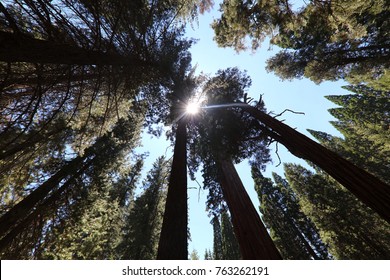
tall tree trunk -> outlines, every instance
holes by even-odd
[[[149,67],[152,65],[139,59],[126,57],[116,54],[111,54],[98,51],[84,49],[80,47],[33,38],[27,35],[23,35],[18,33],[12,33],[0,31],[0,61],[11,62],[49,63],[56,64],[90,65],[126,65],[134,67],[138,67],[142,66]]]
[[[186,144],[187,139],[186,130],[186,122],[184,117],[179,121],[176,133],[176,140],[173,160],[168,190],[163,221],[158,250],[157,259],[174,260],[188,260],[187,235],[187,226],[188,222],[187,209],[187,167]]]
[[[249,105],[243,106],[240,104],[241,107],[266,126],[272,130],[276,140],[281,143],[293,154],[298,157],[311,161],[330,175],[356,196],[360,200],[376,212],[390,224],[390,186],[386,184],[371,174],[356,166],[352,163],[314,141],[283,123]]]
[[[287,222],[289,223],[293,230],[296,234],[303,244],[306,250],[315,260],[319,260],[320,259],[311,246],[293,220],[292,221],[290,217],[288,217],[288,214],[284,213],[284,211],[285,210],[281,209],[286,217]]]
[[[0,252],[3,252],[17,236],[27,228],[37,217],[46,215],[50,215],[50,211],[54,211],[52,208],[56,201],[61,200],[61,197],[63,194],[70,186],[78,176],[79,176],[90,166],[91,162],[89,162],[83,166],[83,167],[73,174],[71,178],[67,180],[64,184],[50,195],[44,202],[37,205],[31,213],[26,216],[22,217],[18,224],[13,225],[12,230],[8,232],[5,236],[0,239]]]
[[[81,165],[82,169],[88,163],[83,163],[86,157],[77,157],[71,161],[63,167],[46,181],[33,191],[26,197],[14,206],[0,218],[0,236],[2,236],[16,225],[17,225],[20,220],[26,218],[35,208],[37,204],[43,201],[50,192],[55,189],[64,178],[77,172],[80,168]]]
[[[243,258],[248,260],[253,259],[280,260],[281,256],[269,235],[245,189],[231,160],[220,159],[217,161],[219,172],[219,178],[224,197],[228,205],[231,214],[233,227],[235,233],[239,244],[241,254]]]

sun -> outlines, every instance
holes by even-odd
[[[198,113],[200,108],[198,103],[192,102],[191,102],[187,104],[186,109],[186,113],[192,115],[194,115]]]

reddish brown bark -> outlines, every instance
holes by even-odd
[[[220,160],[217,162],[220,173],[220,182],[224,197],[228,205],[231,214],[233,227],[240,249],[243,259],[252,260],[258,259],[273,260],[278,260],[282,259],[280,254],[269,235],[245,189],[231,160]]]
[[[184,119],[180,119],[176,133],[176,140],[170,178],[169,183],[162,228],[159,243],[157,258],[161,260],[188,260],[187,235],[187,226],[188,222],[187,209],[187,167],[186,144],[187,139],[186,132],[186,124]]]
[[[298,157],[311,161],[330,175],[356,196],[360,200],[376,212],[390,224],[390,186],[386,184],[371,174],[356,166],[352,163],[314,141],[283,123],[265,113],[260,111],[253,107],[249,106],[240,106],[267,127],[272,130],[276,137],[275,140],[281,143],[293,154]]]

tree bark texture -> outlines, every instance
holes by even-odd
[[[157,259],[162,260],[188,260],[187,235],[187,227],[188,221],[187,208],[187,167],[186,144],[187,139],[186,132],[186,124],[185,119],[181,119],[178,124],[176,135],[176,140],[173,160],[168,189],[164,215],[157,256]]]
[[[231,160],[221,159],[217,161],[219,172],[219,178],[224,197],[228,205],[231,214],[233,227],[238,241],[242,258],[248,260],[278,260],[282,259],[280,254],[269,235],[245,189]]]
[[[283,144],[291,153],[300,158],[308,160],[315,164],[329,174],[351,192],[360,200],[377,213],[390,224],[390,186],[386,184],[371,174],[356,166],[349,161],[343,158],[334,152],[329,150],[321,145],[276,119],[260,111],[250,105],[241,107],[266,126],[271,129],[276,136],[275,140]]]

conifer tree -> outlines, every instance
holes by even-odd
[[[223,211],[221,214],[221,225],[222,247],[222,259],[227,260],[237,260],[241,259],[241,253],[240,255],[239,245],[234,232],[230,216],[227,212],[228,211]]]
[[[204,260],[212,260],[213,258],[213,254],[212,254],[210,249],[206,249],[205,251]]]
[[[70,160],[43,183],[31,191],[32,192],[1,216],[0,220],[2,225],[1,229],[2,237],[0,243],[1,250],[5,252],[5,256],[12,257],[12,252],[21,253],[16,249],[20,246],[32,246],[45,244],[41,239],[50,236],[45,231],[60,224],[60,230],[64,230],[62,226],[66,220],[68,214],[73,212],[73,207],[77,207],[79,201],[84,197],[83,194],[94,193],[94,189],[99,188],[101,178],[109,169],[114,170],[118,168],[127,152],[137,146],[139,136],[140,126],[139,118],[129,116],[129,119],[120,121],[113,131],[100,138],[93,146],[89,148],[84,156],[78,156]],[[35,236],[28,237],[22,235],[28,235],[33,231]],[[34,253],[40,252],[36,247]],[[103,191],[102,196],[109,194]],[[24,239],[24,243],[19,241]],[[23,254],[18,256],[23,258]],[[31,232],[30,227],[34,228]],[[32,252],[26,252],[27,255]]]
[[[115,1],[109,5],[104,1],[45,1],[9,1],[0,5],[0,75],[2,82],[0,86],[0,161],[2,193],[1,218],[3,235],[0,243],[7,247],[7,256],[27,257],[32,254],[49,257],[42,248],[32,248],[39,243],[49,245],[50,235],[44,230],[59,228],[60,235],[64,226],[79,225],[82,233],[80,219],[90,220],[95,212],[99,212],[98,205],[105,205],[109,197],[106,193],[116,192],[118,200],[109,205],[121,207],[128,206],[130,190],[122,184],[116,190],[97,191],[92,190],[100,184],[92,184],[92,178],[99,178],[105,167],[117,161],[113,175],[126,183],[124,178],[115,173],[126,164],[117,158],[127,144],[132,146],[136,141],[128,135],[122,140],[114,136],[113,130],[126,135],[126,127],[122,126],[130,113],[140,117],[132,124],[127,124],[129,129],[136,127],[133,133],[139,133],[140,121],[153,130],[152,125],[160,123],[169,113],[167,100],[172,100],[172,82],[190,62],[188,51],[191,42],[182,39],[183,26],[176,21],[178,5],[167,6],[165,1],[155,1],[151,4],[144,1]],[[77,196],[77,190],[91,187],[90,196]],[[92,257],[109,257],[110,253],[100,251]],[[86,207],[88,199],[96,202],[96,209]],[[26,240],[18,247],[11,240]],[[77,204],[81,211],[76,215],[75,209]],[[88,175],[91,170],[97,171],[94,176]],[[63,56],[53,55],[60,50]],[[46,236],[45,242],[37,241]],[[19,250],[23,245],[26,250]]]
[[[281,143],[293,154],[298,157],[308,160],[328,173],[350,191],[360,200],[376,212],[387,221],[390,221],[389,209],[390,195],[389,186],[381,180],[330,150],[300,133],[283,123],[256,108],[242,103],[235,105],[239,106],[263,124],[260,128],[272,138]]]
[[[143,191],[138,198],[134,201],[133,205],[129,205],[130,210],[128,214],[125,218],[125,223],[124,236],[122,241],[118,248],[120,252],[120,259],[156,259],[157,253],[158,242],[160,235],[165,201],[169,175],[168,170],[169,164],[164,157],[159,157],[154,163],[145,180],[142,187]]]
[[[211,222],[213,226],[213,254],[212,258],[215,260],[223,260],[222,235],[220,222],[218,216],[214,216]]]
[[[327,251],[327,247],[321,240],[317,230],[314,225],[308,217],[301,212],[298,198],[286,181],[275,173],[273,175],[275,184],[270,179],[263,177],[259,169],[254,165],[252,167],[252,176],[255,182],[255,188],[258,194],[260,202],[260,209],[264,221],[270,231],[271,236],[282,255],[284,259],[326,259],[330,257]]]
[[[246,95],[245,91],[251,82],[249,77],[235,68],[220,70],[215,77],[206,82],[204,89],[207,93],[207,108],[193,125],[191,145],[193,150],[198,153],[192,157],[191,165],[196,168],[201,161],[204,165],[203,169],[204,185],[210,192],[208,204],[209,209],[217,213],[227,205],[232,216],[233,227],[240,246],[241,255],[245,259],[279,259],[280,256],[271,240],[236,171],[233,162],[239,162],[245,158],[254,157],[260,164],[265,164],[269,159],[266,137],[256,129],[246,113],[235,109],[226,108],[226,104],[230,105],[237,100],[244,99]],[[259,108],[263,109],[264,104],[258,103]]]
[[[379,91],[364,85],[357,86],[348,86],[344,88],[351,90],[351,94],[338,96],[334,95],[326,97],[340,107],[329,109],[330,113],[338,120],[330,122],[343,135],[343,139],[318,131],[308,130],[319,142],[325,146],[357,164],[357,165],[373,174],[385,182],[390,183],[389,168],[385,163],[390,160],[390,140],[388,132],[390,125],[389,112],[390,114],[390,108],[387,96],[389,92]]]
[[[222,13],[220,18],[214,21],[212,26],[215,32],[215,39],[220,47],[234,47],[236,51],[244,50],[248,46],[254,50],[258,48],[265,38],[271,37],[270,43],[283,49],[267,61],[267,70],[272,71],[283,79],[290,79],[306,77],[317,83],[327,80],[347,79],[353,83],[368,82],[385,89],[389,90],[389,59],[390,51],[387,31],[389,27],[388,19],[389,7],[385,1],[358,1],[354,0],[342,1],[308,1],[300,8],[294,9],[292,1],[263,0],[255,1],[232,1],[224,0],[220,7]],[[249,36],[250,44],[245,43]]]
[[[294,164],[286,164],[285,169],[286,177],[294,191],[299,195],[301,208],[304,213],[311,219],[319,230],[322,240],[329,245],[329,252],[338,259],[389,259],[390,256],[389,237],[388,233],[390,229],[389,225],[355,198],[341,186],[334,181],[330,176],[320,171],[314,173],[301,166]]]

